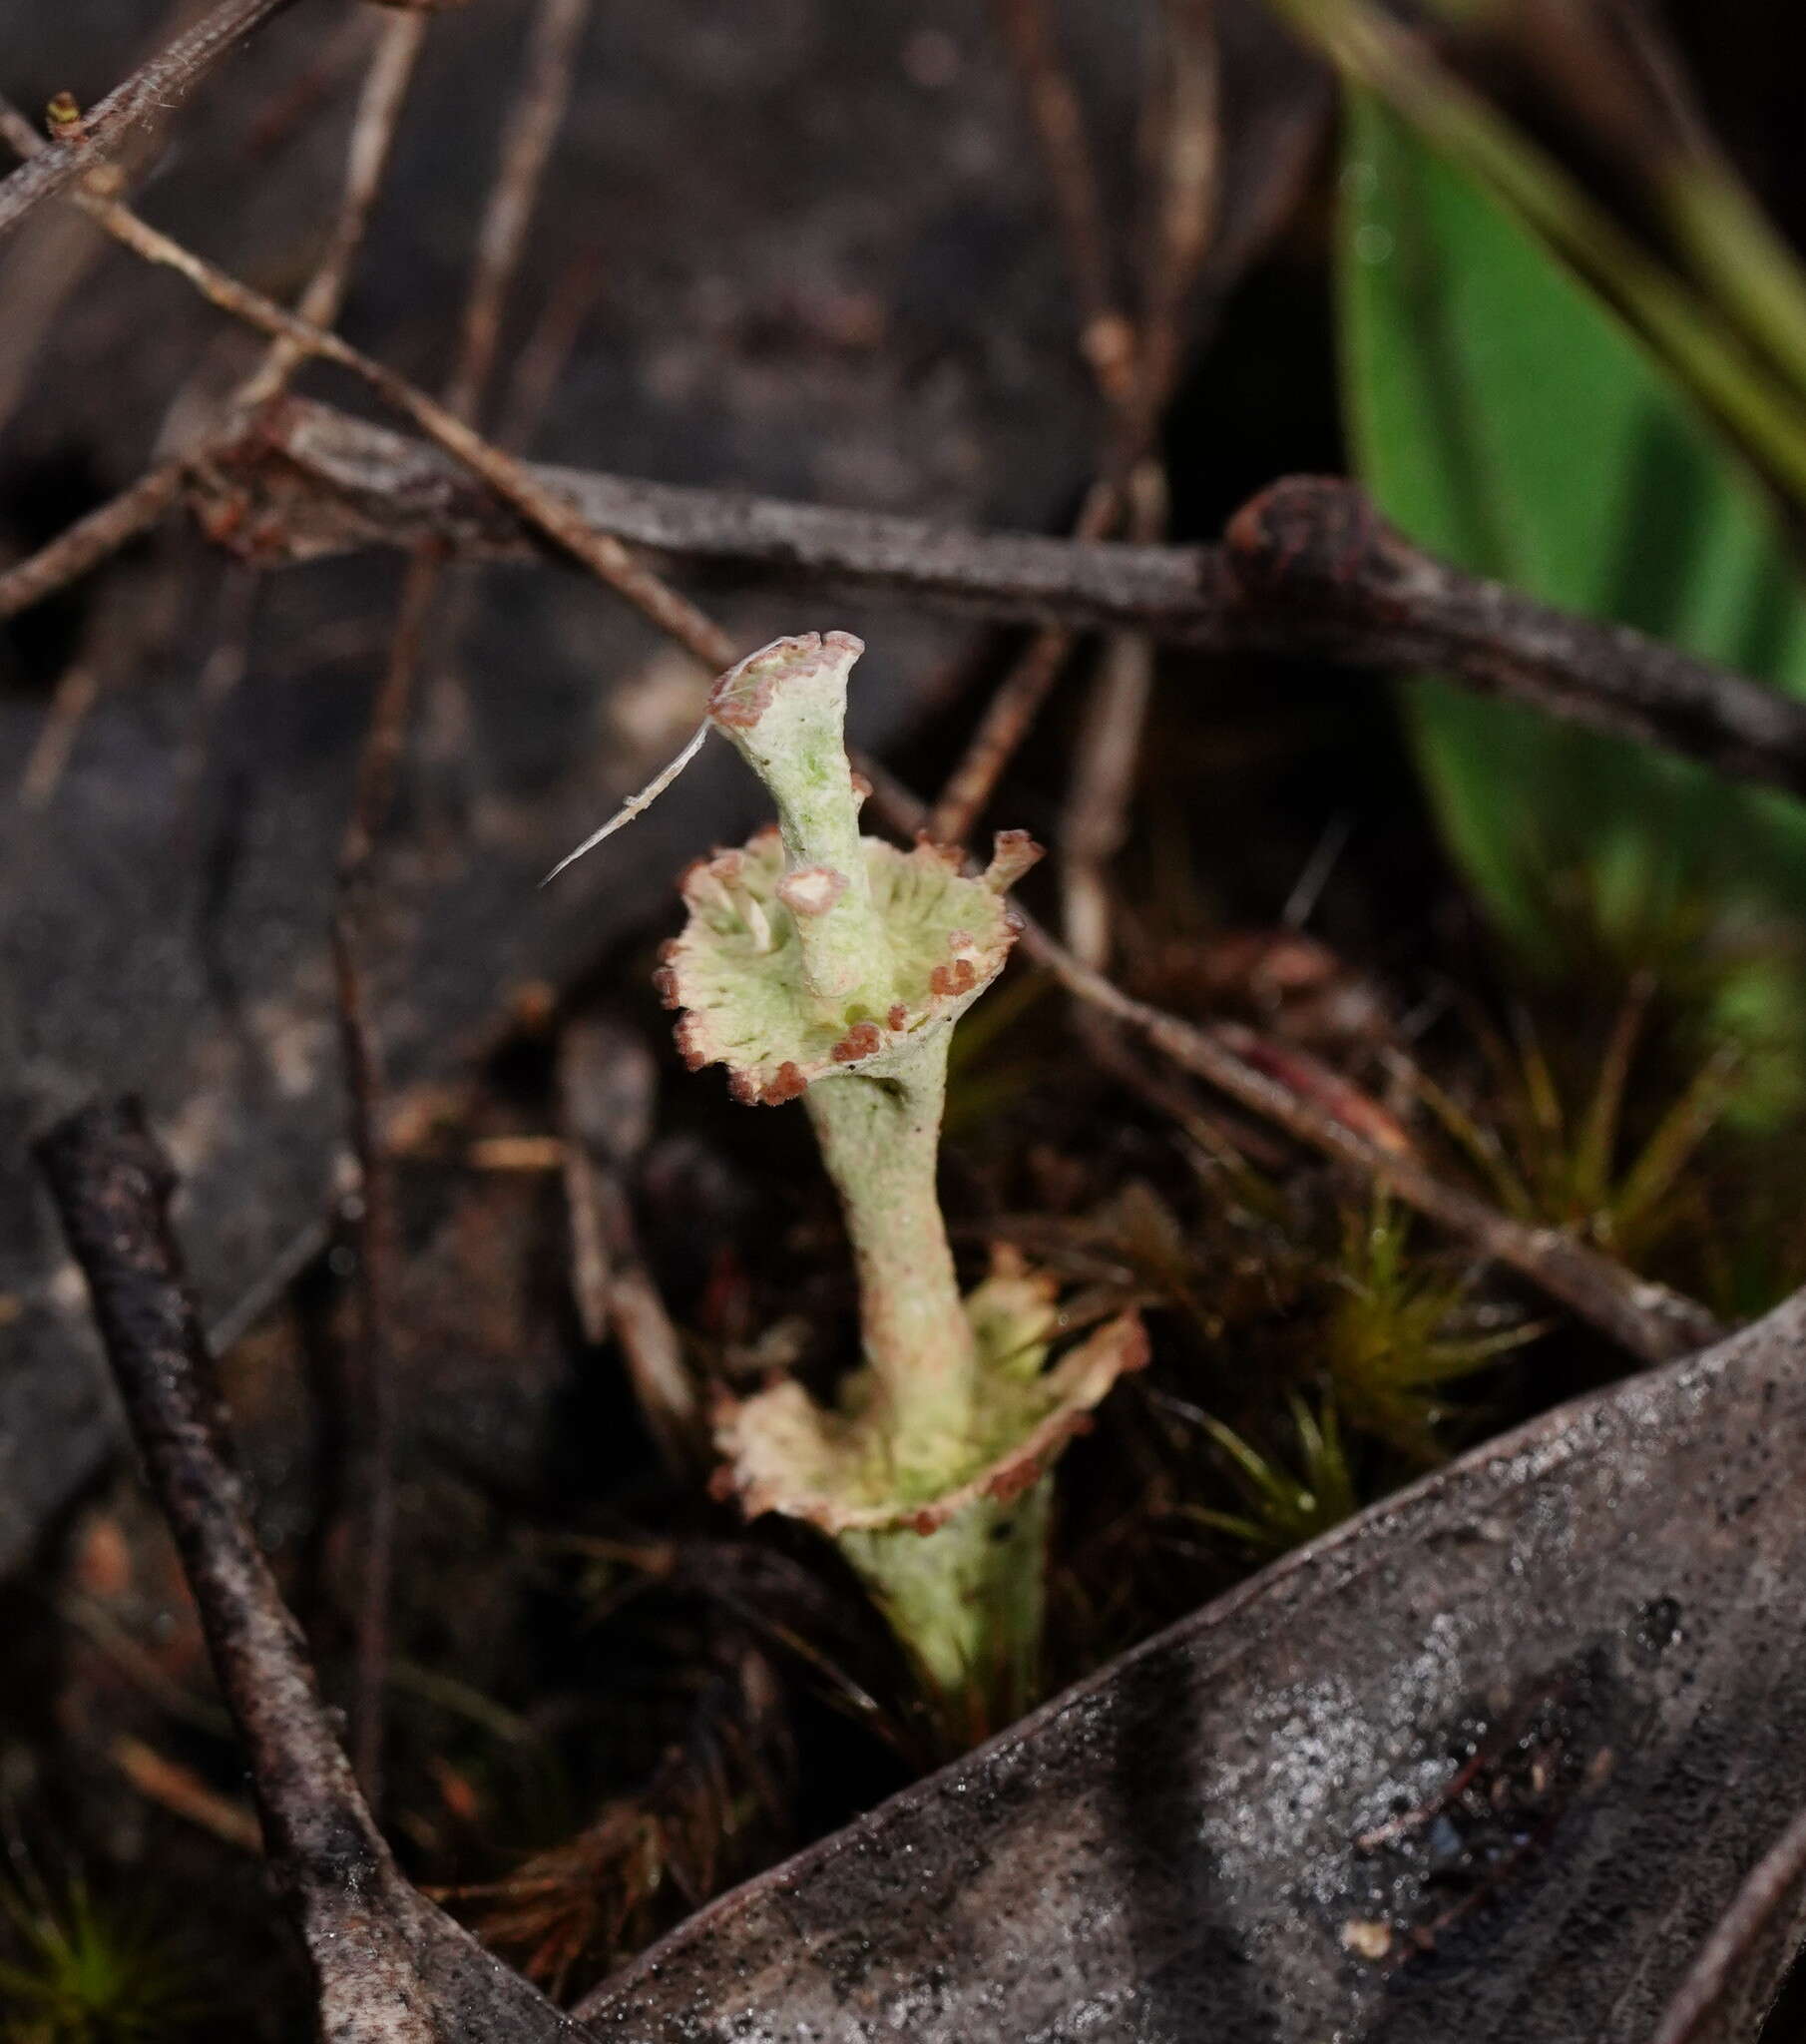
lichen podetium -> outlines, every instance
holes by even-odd
[[[961,853],[921,841],[910,851],[859,833],[861,786],[844,753],[845,688],[862,643],[835,632],[780,640],[731,668],[714,686],[707,716],[759,775],[777,805],[777,826],[690,868],[681,885],[689,915],[658,974],[667,1004],[683,1010],[677,1039],[691,1068],[724,1063],[736,1099],[769,1106],[802,1097],[843,1209],[859,1279],[863,1357],[828,1410],[792,1381],[723,1407],[716,1430],[728,1477],[749,1515],[771,1510],[810,1521],[837,1540],[913,1657],[952,1743],[976,1737],[1026,1708],[1037,1684],[1052,1461],[1121,1372],[1144,1359],[1144,1336],[1132,1313],[1113,1319],[1048,1367],[1058,1320],[1053,1282],[1000,1252],[988,1278],[962,1298],[935,1185],[950,1039],[957,1020],[1003,968],[1020,922],[1005,896],[1040,853],[1024,832],[999,833],[990,865],[972,876]]]

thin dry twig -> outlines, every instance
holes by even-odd
[[[478,235],[475,268],[466,303],[458,362],[441,396],[447,411],[474,422],[494,364],[505,303],[517,271],[554,143],[563,124],[573,87],[580,45],[589,16],[591,0],[545,0],[534,17],[521,79],[505,122],[496,173]]]
[[[503,313],[527,245],[528,230],[574,86],[581,39],[589,17],[590,0],[543,0],[532,21],[519,81],[504,120],[495,173],[478,230],[472,273],[466,292],[454,361],[440,397],[445,409],[470,425],[477,425],[493,372]],[[546,378],[544,394],[514,392],[510,417],[494,444],[512,454],[524,442],[570,340],[560,341],[563,325],[555,319],[551,337],[536,333],[528,375]],[[432,564],[422,570],[437,585],[449,560],[448,548],[429,535],[416,543],[415,560]],[[436,646],[454,644],[463,624],[463,603],[451,603],[438,610]],[[460,685],[452,675],[440,677],[440,715],[455,715],[449,699]],[[468,602],[469,582],[459,585]]]
[[[78,656],[61,673],[20,776],[16,795],[21,809],[28,813],[42,809],[50,802],[68,765],[79,734],[99,694],[99,679],[92,662]]]
[[[134,131],[175,111],[240,40],[284,10],[293,0],[222,0],[219,6],[80,116],[75,133],[58,142],[24,154],[30,158],[0,184],[0,236],[11,230],[38,203],[85,175],[108,168],[107,161]]]
[[[1184,311],[1210,249],[1217,215],[1222,152],[1219,112],[1219,67],[1213,0],[1166,0],[1162,10],[1164,73],[1157,147],[1154,151],[1150,219],[1142,261],[1134,387],[1125,405],[1124,442],[1117,459],[1125,471],[1146,456],[1183,365]]]
[[[1113,634],[1106,644],[1080,729],[1059,840],[1063,926],[1068,944],[1085,963],[1102,969],[1110,952],[1110,895],[1106,870],[1124,841],[1152,679],[1154,646],[1147,633],[1126,631]],[[1144,460],[1129,478],[1130,538],[1141,542],[1154,538],[1165,526],[1165,480],[1158,463]]]
[[[1147,1058],[1144,1047],[1132,1047],[1125,1032],[1099,1015],[1095,1031],[1085,1046],[1100,1068],[1174,1124],[1202,1156],[1214,1161],[1229,1153],[1273,1175],[1286,1169],[1293,1155],[1284,1138],[1250,1117],[1206,1110],[1195,1092],[1167,1061]]]
[[[352,1631],[355,1678],[350,1723],[355,1770],[372,1807],[380,1809],[395,1527],[393,1456],[396,1416],[391,1370],[389,1313],[396,1243],[393,1184],[381,1136],[383,1088],[381,1049],[358,957],[358,930],[374,849],[399,767],[414,671],[430,605],[431,582],[411,563],[385,674],[375,697],[357,767],[352,805],[340,845],[329,937],[352,1155],[358,1172],[359,1195],[354,1224],[358,1258],[357,1316],[350,1389],[361,1420],[351,1431],[351,1466],[341,1492],[359,1586]],[[386,171],[428,23],[424,12],[392,14],[381,27],[352,122],[339,203],[322,254],[298,301],[298,316],[313,325],[330,326],[338,317]],[[307,355],[291,338],[277,336],[232,401],[239,410],[264,404],[282,390]]]
[[[123,491],[85,515],[36,552],[0,572],[0,619],[8,618],[36,604],[81,577],[157,523],[181,495],[185,464],[171,459],[154,466]]]
[[[963,844],[974,828],[1009,764],[1021,748],[1064,669],[1079,635],[1067,626],[1053,626],[1037,634],[994,691],[963,754],[943,785],[924,828],[932,841],[945,844]],[[1115,526],[1120,508],[1119,492],[1110,482],[1100,481],[1089,491],[1072,534],[1076,544],[1104,541]]]
[[[1123,403],[1131,389],[1134,371],[1132,331],[1120,306],[1106,224],[1106,209],[1080,98],[1062,52],[1047,0],[996,0],[996,14],[1023,84],[1054,201],[1067,261],[1079,303],[1081,349],[1110,404]]]
[[[627,1177],[651,1136],[657,1069],[640,1032],[603,1017],[574,1023],[560,1037],[558,1069],[564,1172],[572,1247],[573,1289],[585,1338],[594,1346],[616,1333],[642,1415],[671,1472],[693,1477],[700,1459],[700,1413],[695,1384],[684,1364],[679,1338],[638,1244]]]
[[[336,324],[372,211],[383,185],[399,123],[430,18],[421,10],[391,12],[382,23],[351,127],[340,199],[323,252],[296,304],[296,316],[312,326],[328,328]],[[247,408],[264,403],[285,385],[306,354],[292,339],[275,339],[261,363],[237,393],[234,403]]]
[[[195,1593],[219,1683],[249,1754],[267,1848],[305,1919],[360,1870],[389,1869],[388,1857],[330,1730],[299,1640],[249,1528],[243,1480],[224,1455],[225,1413],[167,1216],[176,1178],[133,1101],[90,1109],[54,1127],[37,1150],[77,1261],[83,1271],[127,1413]]]
[[[105,243],[78,217],[67,211],[38,221],[36,233],[19,238],[0,259],[0,300],[8,309],[0,336],[0,426],[10,419],[24,394],[29,372],[46,338],[55,330],[64,308],[105,250]],[[206,0],[174,0],[135,56],[140,63],[156,55],[173,38],[183,33],[205,13]],[[153,151],[156,137],[143,129],[115,160],[118,173],[127,183]]]
[[[949,604],[1001,620],[1068,624],[1084,629],[1144,626],[1161,636],[1211,644],[1225,640],[1224,593],[1211,550],[1079,543],[1037,534],[978,531],[909,518],[535,464],[531,474],[594,528],[666,557],[762,571],[807,583],[890,590],[916,600]],[[305,560],[375,546],[409,549],[423,538],[436,537],[455,553],[493,559],[530,559],[545,537],[438,448],[322,404],[295,399],[250,423],[238,441],[219,449],[213,485],[224,502],[239,491],[238,519],[259,528],[255,544],[275,558]]]
[[[121,1732],[109,1743],[108,1758],[137,1793],[237,1849],[261,1856],[262,1838],[257,1820],[246,1805],[214,1789],[193,1770],[169,1758],[141,1740]]]
[[[1151,225],[1143,241],[1133,377],[1113,405],[1114,446],[1106,451],[1106,475],[1122,472],[1129,540],[1146,544],[1164,535],[1168,494],[1162,468],[1150,450],[1179,365],[1181,310],[1209,246],[1220,152],[1216,102],[1216,47],[1209,0],[1169,0],[1164,10],[1166,67],[1149,178]],[[1102,968],[1110,955],[1110,901],[1106,870],[1124,838],[1152,680],[1153,642],[1144,632],[1118,632],[1106,644],[1082,725],[1060,841],[1063,922],[1068,942],[1085,963]]]
[[[601,267],[591,251],[566,267],[513,358],[504,389],[499,393],[494,440],[507,451],[518,455],[531,443],[601,282]],[[435,653],[429,699],[423,710],[425,756],[447,766],[462,758],[469,724],[466,682],[458,656],[477,598],[480,580],[471,567],[448,554],[446,564],[449,580],[442,594],[433,637]]]

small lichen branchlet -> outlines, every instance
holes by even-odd
[[[1008,1261],[963,1300],[934,1186],[952,1026],[1002,969],[1022,922],[1004,897],[1042,854],[1025,831],[1000,832],[986,870],[969,875],[961,852],[922,840],[909,850],[859,834],[858,810],[868,791],[844,752],[845,685],[862,643],[836,632],[778,640],[719,677],[707,716],[759,775],[777,805],[778,824],[690,866],[679,881],[688,916],[655,976],[687,1065],[724,1064],[735,1099],[768,1106],[803,1097],[842,1206],[858,1270],[864,1361],[829,1412],[790,1382],[724,1408],[717,1431],[735,1489],[749,1512],[773,1510],[809,1519],[839,1539],[943,1700],[987,1693],[980,1718],[1025,1703],[1039,1631],[1049,1464],[1119,1374],[1143,1360],[1144,1341],[1132,1314],[1111,1322],[1049,1368],[1053,1287]]]

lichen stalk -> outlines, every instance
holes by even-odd
[[[804,1097],[826,1168],[839,1194],[858,1272],[862,1345],[880,1391],[884,1436],[901,1494],[928,1497],[955,1479],[972,1443],[977,1346],[963,1304],[935,1184],[951,1032],[939,1032],[904,1077],[879,1079],[853,1074],[820,1080]]]
[[[1040,1692],[1047,1556],[1051,1528],[1052,1476],[1044,1473],[1022,1495],[1008,1500],[980,1499],[945,1524],[924,1534],[907,1527],[839,1534],[836,1541],[913,1657],[937,1707],[947,1746],[955,1750],[978,1742],[1032,1708]]]

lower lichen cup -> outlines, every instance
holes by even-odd
[[[834,1409],[822,1408],[792,1381],[723,1407],[716,1435],[747,1514],[772,1511],[811,1522],[834,1538],[910,1651],[950,1738],[965,1743],[1021,1714],[1034,1699],[1038,1679],[1052,1462],[1121,1374],[1145,1361],[1145,1335],[1133,1313],[1113,1317],[1048,1368],[1058,1317],[1053,1279],[1025,1270],[1013,1253],[999,1250],[991,1276],[959,1304],[976,1363],[962,1430],[940,1433],[938,1467],[900,1461],[881,1384],[869,1367],[848,1374]]]
[[[721,676],[710,698],[710,719],[757,771],[777,802],[779,826],[690,868],[681,885],[689,916],[658,975],[688,1064],[724,1063],[736,1099],[771,1106],[802,1095],[844,1212],[858,1270],[863,1358],[830,1411],[789,1382],[722,1409],[717,1434],[730,1481],[749,1514],[772,1510],[812,1522],[837,1540],[912,1655],[953,1739],[970,1738],[1018,1713],[1031,1700],[1038,1665],[1051,1462],[1121,1372],[1144,1359],[1143,1335],[1132,1314],[1111,1321],[1049,1368],[1057,1317],[1052,1286],[1008,1259],[962,1300],[934,1183],[952,1026],[1003,967],[1020,922],[1004,896],[1040,853],[1023,832],[1001,833],[986,871],[969,876],[961,854],[923,842],[908,851],[858,833],[860,792],[844,753],[845,686],[861,642],[837,632],[778,641]]]

